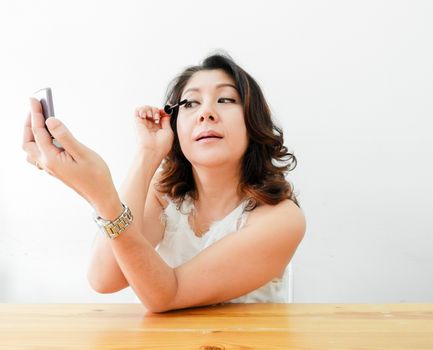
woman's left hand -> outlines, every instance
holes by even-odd
[[[53,145],[51,136],[45,128],[44,118],[41,105],[36,99],[31,98],[30,103],[30,111],[27,118],[24,129],[23,142],[22,148],[27,154],[27,161],[46,171],[51,175],[57,178],[74,190],[91,204],[96,209],[106,203],[119,198],[116,190],[108,167],[104,160],[94,151],[77,141],[67,128],[59,119],[51,117],[46,120],[46,124],[50,132],[57,141],[61,144],[63,148],[59,148]]]

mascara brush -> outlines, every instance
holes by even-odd
[[[187,102],[187,99],[185,99],[171,106],[169,104],[165,105],[164,110],[164,112],[171,115],[173,113],[174,109],[179,107]]]

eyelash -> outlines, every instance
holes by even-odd
[[[188,109],[191,108],[191,103],[198,103],[197,101],[193,100],[189,100],[184,104],[184,108]],[[227,98],[219,98],[218,101],[221,100],[227,100],[232,102],[233,103],[237,102],[236,101],[235,99]]]

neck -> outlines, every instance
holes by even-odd
[[[241,202],[243,195],[238,192],[239,179],[240,179],[239,169],[234,169],[233,167],[225,166],[214,168],[195,166],[193,169],[193,173],[198,195],[198,200],[196,204],[196,208],[199,212],[201,208],[212,208],[212,213],[217,216],[235,208]]]

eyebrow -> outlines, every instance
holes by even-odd
[[[235,89],[237,92],[237,87],[235,85],[228,83],[221,83],[216,85],[216,88],[227,87],[231,87]],[[190,88],[186,90],[185,90],[182,95],[183,95],[190,91],[200,91],[200,89],[198,88]]]

